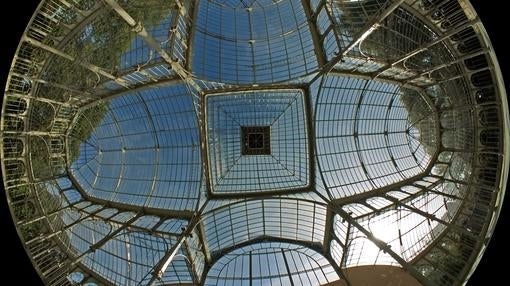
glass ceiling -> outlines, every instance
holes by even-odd
[[[296,189],[308,186],[309,174],[309,153],[307,127],[307,121],[304,108],[303,91],[299,90],[274,90],[272,91],[258,91],[208,95],[206,99],[207,150],[211,176],[212,194],[225,194],[258,193],[271,191]],[[258,155],[243,155],[240,150],[243,144],[240,134],[242,128],[252,126],[269,127],[270,154]]]
[[[150,88],[130,93],[95,106],[83,112],[77,120],[76,126],[87,125],[95,126],[88,138],[81,138],[82,130],[74,127],[68,136],[79,142],[78,158],[72,162],[69,169],[74,178],[88,194],[105,200],[164,209],[181,210],[193,210],[197,206],[202,184],[202,160],[200,154],[200,143],[198,125],[191,99],[184,84],[176,84],[171,86]],[[98,124],[97,112],[101,112],[102,118]]]
[[[45,0],[39,5],[22,38],[7,81],[1,118],[2,173],[9,204],[20,238],[44,284],[55,285],[361,285],[354,272],[365,269],[365,276],[383,270],[389,281],[400,281],[395,272],[420,285],[462,285],[472,274],[495,227],[503,199],[509,164],[509,115],[501,72],[484,28],[469,3],[452,0],[199,0],[195,1],[131,0]]]

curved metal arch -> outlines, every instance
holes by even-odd
[[[159,167],[159,156],[160,149],[159,151],[160,146],[159,139],[157,135],[157,133],[154,121],[153,116],[150,112],[150,111],[144,98],[138,93],[136,93],[136,96],[142,103],[144,111],[146,114],[146,119],[149,123],[151,127],[152,131],[153,138],[156,146],[155,151],[156,154],[155,159],[154,165],[155,165],[153,174],[151,187],[149,193],[144,202],[142,205],[147,205],[155,189],[155,185],[158,171]]]
[[[501,74],[497,66],[497,61],[491,49],[490,54],[491,59],[489,62],[494,79],[498,87],[496,92],[498,93],[498,106],[502,106],[500,116],[502,122],[503,130],[500,142],[503,142],[501,152],[502,162],[498,169],[501,168],[500,172],[501,176],[496,177],[498,188],[495,192],[495,197],[490,207],[491,215],[490,220],[487,224],[487,233],[484,233],[486,240],[492,232],[496,220],[500,210],[500,206],[504,195],[504,186],[508,176],[509,157],[507,153],[509,146],[509,135],[506,131],[509,125],[508,118],[508,107],[505,101],[500,99],[504,97],[504,88]],[[484,40],[483,44],[489,43],[489,41],[483,33],[483,26],[479,23],[477,23],[474,28],[481,29],[482,37]],[[464,183],[470,186],[477,186],[476,177],[473,182]],[[476,259],[480,259],[480,253],[477,247],[474,252],[477,256]],[[474,90],[471,90],[471,97],[475,96]],[[439,86],[443,87],[445,85],[440,83]],[[105,205],[106,206],[110,205],[107,201]],[[149,213],[157,213],[148,210]],[[446,150],[444,147],[440,150]],[[475,150],[479,147],[476,145]],[[440,1],[444,3],[448,1]],[[459,150],[455,150],[455,152],[459,152]],[[24,162],[24,160],[20,160],[20,162]],[[178,216],[182,214],[174,214]],[[2,167],[5,168],[4,163]]]
[[[86,192],[76,180],[73,176],[68,174],[68,178],[72,181],[74,188],[79,191],[85,201],[87,201],[106,206],[106,207],[113,208],[123,211],[134,212],[136,213],[139,212],[143,214],[152,215],[163,217],[177,217],[185,219],[190,219],[196,215],[196,212],[192,211],[175,211],[164,209],[147,207],[139,206],[134,205],[120,202],[115,202],[110,200],[102,199],[88,195]]]
[[[211,214],[217,211],[221,211],[225,209],[237,205],[235,204],[240,204],[254,201],[273,200],[288,200],[301,201],[318,205],[323,207],[327,207],[328,202],[319,202],[314,200],[294,197],[290,196],[280,195],[266,195],[268,196],[251,197],[247,197],[243,199],[235,200],[226,200],[230,203],[223,204],[218,207],[210,209],[205,208],[203,212],[199,214],[202,216],[206,216]],[[211,199],[207,201],[212,201]]]
[[[165,244],[166,248],[170,248],[173,244],[171,243],[170,239],[163,234],[159,234],[150,232],[143,230],[138,229],[132,230],[130,226],[129,229],[125,228],[121,224],[122,231],[118,232],[116,228],[111,232],[104,238],[94,244],[90,246],[91,251],[87,251],[81,254],[75,259],[71,265],[78,265],[94,274],[93,277],[97,279],[98,277],[102,278],[99,280],[103,282],[108,282],[107,285],[115,285],[115,283],[109,280],[96,272],[88,266],[84,264],[83,260],[85,256],[95,252],[95,251],[99,250],[108,242],[114,239],[116,239],[120,241],[123,236],[124,238],[124,243],[126,247],[125,259],[119,255],[108,253],[117,259],[119,259],[126,262],[126,267],[128,267],[128,274],[132,262],[130,249],[132,245],[136,245],[131,243],[127,238],[131,235],[136,234],[149,235],[154,238]],[[156,266],[152,267],[146,265],[149,270],[145,275],[146,276],[150,275],[152,270]],[[141,247],[144,248],[144,245],[137,245]],[[155,255],[155,260],[159,259]],[[104,243],[106,237],[109,237]],[[164,251],[162,248],[161,255]],[[127,276],[126,279],[130,279]]]
[[[204,249],[208,263],[211,263],[212,259],[211,252],[213,247],[209,245],[209,240],[207,240],[205,225],[203,222],[207,220],[207,218],[212,216],[216,213],[230,213],[230,208],[237,204],[241,205],[252,202],[258,202],[262,204],[266,200],[271,200],[278,202],[287,198],[270,197],[266,199],[249,199],[228,204],[204,213],[200,216],[200,220],[198,224],[199,237],[204,244]],[[247,233],[252,233],[252,231],[261,232],[261,235],[266,236],[271,235],[271,231],[267,232],[267,228],[271,229],[270,222],[265,222],[263,215],[260,223],[261,223],[263,227],[250,230],[249,221],[245,218]],[[324,209],[324,214],[327,215],[327,211],[328,209],[326,204],[319,204],[313,200],[294,198],[290,198],[287,200],[296,202],[296,208],[298,205],[299,201],[307,203],[311,208],[312,206],[314,212],[321,211],[317,209],[318,205]],[[318,243],[313,241],[314,235],[322,235],[323,230],[318,227],[315,227],[315,222],[311,222],[313,225],[312,229],[317,229],[310,234],[311,239],[308,243]],[[232,246],[238,245],[240,243],[233,237],[228,241],[232,241]],[[297,230],[296,237],[300,236],[299,233],[299,225],[298,223],[293,227]],[[217,233],[216,224],[209,230]],[[230,231],[235,231],[230,229],[232,226],[230,223],[228,227]],[[222,248],[215,251],[223,252]],[[299,216],[299,214],[296,209],[296,215]],[[324,230],[324,235],[326,235],[326,230]],[[286,239],[283,234],[282,239]],[[283,214],[279,213],[281,217]],[[277,224],[280,225],[282,221]],[[255,236],[253,234],[249,236]],[[319,232],[319,234],[314,233]]]
[[[357,101],[353,118],[354,118],[353,123],[353,133],[352,135],[354,139],[355,147],[357,151],[356,156],[364,173],[366,177],[368,182],[369,182],[373,189],[377,189],[377,185],[374,182],[366,167],[363,157],[359,151],[360,150],[359,133],[358,131],[360,119],[360,111],[364,98],[366,92],[371,82],[367,80],[364,85],[362,89],[359,91],[359,95],[357,97]],[[319,160],[319,165],[321,164]]]
[[[356,110],[353,122],[353,135],[357,150],[356,154],[361,163],[361,165],[364,169],[368,180],[372,185],[374,189],[358,194],[356,194],[341,198],[333,199],[331,200],[335,204],[358,199],[359,197],[363,197],[368,194],[384,192],[401,184],[416,180],[421,177],[426,176],[432,168],[433,164],[439,153],[439,148],[435,147],[435,152],[431,156],[430,160],[425,168],[420,173],[408,178],[404,177],[401,181],[380,187],[376,186],[371,177],[364,166],[363,160],[359,151],[360,148],[357,133],[359,122],[359,109],[363,104],[363,97],[358,95],[356,101]],[[322,89],[324,85],[325,75],[322,79],[317,92],[317,99],[314,104],[315,105],[314,120],[315,125],[317,125],[317,110]],[[426,96],[418,89],[413,89],[416,90],[425,103],[430,109],[431,114],[436,118],[436,111],[433,104],[432,106],[429,98]],[[365,82],[362,87],[356,88],[356,92],[362,94],[367,91],[368,85],[372,83],[372,80],[365,78],[359,79]],[[317,160],[319,171],[327,190],[330,188],[325,183],[323,176],[323,168],[320,160]],[[349,76],[349,73],[339,73],[333,72],[330,76]],[[400,96],[399,92],[401,87],[399,84],[392,98],[396,96]],[[417,165],[421,166],[420,162],[415,158]],[[399,174],[400,172],[397,164],[396,170]],[[317,140],[313,147],[317,148]],[[387,112],[385,116],[386,119],[388,115]],[[316,157],[318,156],[318,152],[316,152]],[[411,151],[411,155],[415,153]],[[377,78],[375,81],[379,81]],[[434,132],[435,135],[438,132]]]
[[[333,268],[337,274],[339,278],[344,277],[339,268],[335,267],[335,263],[333,263],[333,259],[327,254],[325,255],[322,250],[322,245],[319,243],[312,243],[305,241],[294,240],[276,237],[270,236],[262,236],[255,238],[225,249],[219,252],[212,256],[212,259],[201,279],[202,283],[204,283],[208,273],[215,263],[225,256],[228,255],[234,251],[253,245],[264,243],[269,243],[273,242],[278,243],[285,243],[305,248],[314,251],[318,254],[327,259],[330,264]]]
[[[395,97],[399,95],[398,94],[397,91],[392,98],[391,98],[385,115],[384,134],[385,132],[384,137],[386,146],[386,150],[388,151],[390,159],[395,169],[401,178],[402,179],[406,178],[400,166],[396,163],[394,153],[393,155],[393,151],[390,147],[390,144],[388,135],[389,131],[389,120],[388,120],[390,113],[392,107],[395,100]]]
[[[310,105],[309,103],[310,109],[309,107],[311,116],[313,111],[313,119],[310,115],[310,125],[313,126],[313,132],[310,132],[314,139],[313,145],[314,162],[317,166],[316,170],[319,174],[320,179],[328,196],[327,200],[316,190],[313,191],[323,198],[324,200],[329,202],[334,199],[326,183],[319,160],[316,158],[318,153],[317,150],[317,142],[315,134],[317,126],[317,110],[319,102],[319,97],[321,93],[326,76],[318,77],[310,82],[309,89],[310,89],[314,82],[320,79],[320,83],[318,83],[318,88],[316,92],[317,97],[314,103],[312,101],[310,96]],[[311,92],[307,93],[311,95]],[[313,109],[311,107],[313,103]],[[313,120],[313,124],[311,123]]]

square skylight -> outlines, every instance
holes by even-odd
[[[241,126],[241,151],[242,155],[271,155],[270,140],[270,126]]]
[[[273,90],[249,91],[207,95],[205,104],[208,169],[212,195],[237,195],[241,193],[248,193],[252,194],[272,192],[299,190],[307,187],[310,179],[309,156],[309,148],[304,95],[303,91],[298,89],[279,89]]]

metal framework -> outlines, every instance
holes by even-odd
[[[509,169],[509,111],[501,73],[487,34],[468,1],[446,0],[195,0],[44,0],[40,4],[22,37],[8,77],[1,114],[1,165],[8,202],[21,240],[45,285],[320,285],[324,284],[353,285],[345,271],[353,267],[387,265],[401,268],[422,285],[463,285],[474,270],[495,227],[502,204]]]

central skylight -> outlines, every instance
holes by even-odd
[[[271,155],[270,136],[270,126],[241,126],[241,151],[242,155]]]
[[[297,89],[292,90],[282,89],[274,90],[244,91],[238,92],[214,94],[207,95],[205,107],[208,162],[212,189],[212,193],[224,195],[239,193],[285,191],[301,189],[309,184],[310,171],[309,162],[309,148],[307,128],[307,119],[305,112],[304,91]]]

